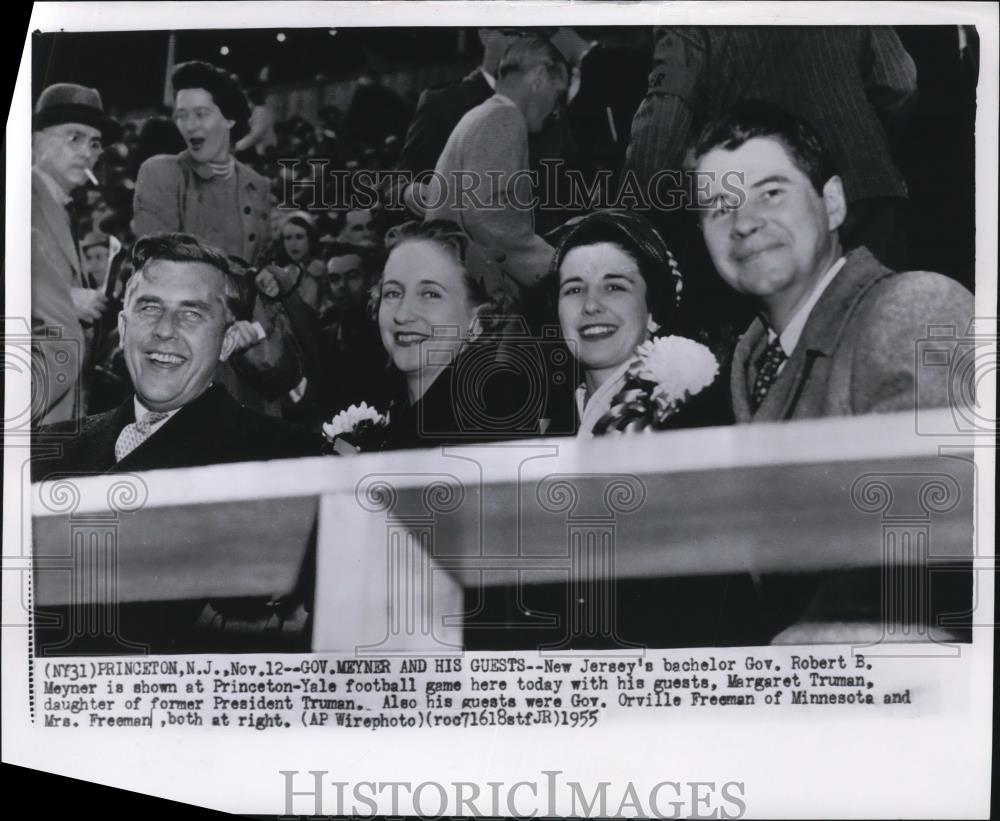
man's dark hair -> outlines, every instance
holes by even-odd
[[[354,206],[346,208],[332,210],[322,215],[317,221],[317,227],[321,234],[328,233],[332,233],[336,238],[347,226],[347,217],[349,213],[356,212],[367,212],[374,217],[373,209]],[[322,223],[322,229],[319,228]]]
[[[201,61],[191,61],[177,65],[171,77],[174,94],[183,89],[202,89],[209,92],[225,118],[233,120],[235,124],[231,131],[231,138],[236,141],[249,132],[250,108],[247,99],[238,82],[223,70],[209,63]]]
[[[836,164],[814,128],[806,121],[773,104],[757,100],[745,100],[734,105],[726,114],[705,126],[695,143],[694,152],[696,161],[718,147],[729,151],[736,150],[749,140],[755,138],[769,138],[779,141],[789,154],[795,164],[808,178],[820,196],[826,182],[837,173]]]
[[[324,249],[324,258],[327,263],[330,259],[353,255],[358,256],[360,260],[362,269],[366,275],[370,273],[372,269],[372,264],[373,250],[357,244],[341,241],[334,241],[326,245]]]
[[[539,66],[544,66],[551,77],[568,77],[568,66],[561,54],[547,39],[539,36],[525,36],[517,39],[509,46],[501,60],[498,69],[498,78],[502,79],[514,74],[527,72]]]
[[[239,314],[242,301],[239,285],[234,276],[228,259],[222,251],[210,245],[203,243],[193,235],[181,233],[164,232],[145,236],[137,240],[132,250],[132,265],[134,272],[127,285],[123,299],[123,304],[128,305],[130,296],[148,263],[158,260],[206,264],[218,270],[222,276],[224,285],[224,301],[229,315],[226,321],[231,322],[234,316]]]

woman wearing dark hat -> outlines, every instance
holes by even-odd
[[[163,232],[187,232],[252,266],[260,262],[269,238],[268,226],[271,198],[270,181],[232,157],[232,143],[248,131],[249,104],[238,83],[222,70],[206,62],[194,61],[178,65],[171,76],[174,90],[174,120],[187,147],[181,154],[152,156],[140,167],[135,188],[134,226],[137,236]],[[245,308],[237,323],[239,354],[220,369],[219,378],[240,401],[259,411],[280,416],[280,400],[303,379],[302,350],[314,348],[318,331],[313,314],[289,288],[267,300],[256,292],[261,280],[244,280]]]
[[[268,239],[267,220],[270,209],[270,185],[268,180],[234,158],[231,144],[246,133],[249,114],[248,102],[238,84],[224,71],[208,63],[194,61],[178,65],[171,76],[174,92],[174,120],[187,146],[180,154],[152,156],[140,167],[135,190],[135,231],[138,236],[164,231],[192,233],[207,242],[252,264],[256,262]]]
[[[582,367],[583,381],[575,393],[579,437],[626,429],[631,396],[639,356],[653,350],[649,342],[657,342],[657,353],[670,351],[678,360],[661,364],[678,375],[692,374],[690,395],[681,399],[668,422],[654,427],[699,426],[732,422],[722,380],[717,380],[718,364],[709,350],[692,339],[693,329],[686,329],[680,303],[683,280],[674,257],[659,232],[641,216],[627,211],[598,211],[579,219],[565,232],[554,255],[549,284],[556,293],[559,323],[564,338]],[[670,339],[670,346],[661,346],[658,341]]]
[[[708,373],[714,376],[716,364],[709,351],[683,334],[684,319],[680,311],[681,274],[661,235],[642,217],[621,210],[589,213],[570,224],[557,248],[550,278],[563,336],[583,370],[583,381],[576,391],[578,436],[586,437],[628,428],[619,425],[616,408],[637,403],[618,401],[629,384],[629,370],[641,351],[658,339],[685,340],[672,350],[700,352],[712,365]],[[768,635],[760,617],[760,605],[748,574],[678,578],[605,578],[598,589],[595,582],[584,587],[555,583],[525,585],[519,592],[507,587],[485,592],[487,618],[465,625],[465,650],[523,650],[545,646],[562,649],[615,649],[650,647],[721,646],[763,643]],[[702,402],[714,392],[708,387],[671,418],[669,426],[721,424],[728,419],[727,403],[716,398],[706,407]],[[533,613],[555,617],[556,628],[515,629],[510,626],[524,621]],[[686,370],[690,362],[666,362],[667,370]],[[593,629],[603,621],[614,628],[603,633]],[[671,499],[657,500],[668,511]]]

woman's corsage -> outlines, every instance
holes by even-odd
[[[327,423],[322,426],[322,432],[331,452],[341,455],[351,455],[359,452],[381,450],[384,444],[386,431],[389,421],[389,415],[381,413],[363,401],[360,405],[353,405],[337,414]]]
[[[646,341],[637,347],[634,358],[628,369],[624,385],[611,401],[610,409],[595,425],[593,433],[599,435],[610,431],[631,432],[661,428],[691,399],[713,383],[719,372],[719,364],[715,356],[706,346],[687,337],[670,335]]]

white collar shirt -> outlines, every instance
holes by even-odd
[[[823,293],[843,267],[847,259],[842,255],[831,267],[817,283],[809,297],[797,310],[780,335],[780,341],[781,347],[787,357],[791,356],[797,345],[810,315],[813,309]],[[768,328],[768,343],[773,342],[778,335],[774,330]]]

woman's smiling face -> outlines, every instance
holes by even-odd
[[[454,360],[475,318],[476,309],[465,282],[465,272],[457,259],[433,241],[414,239],[402,242],[391,251],[386,262],[381,282],[378,321],[381,339],[395,366],[404,373],[411,388],[411,399],[422,394],[441,370]]]
[[[636,261],[615,243],[602,242],[570,249],[559,268],[558,315],[563,335],[572,352],[588,371],[609,374],[631,358],[636,348],[647,337],[650,314],[646,299],[646,284]]]

